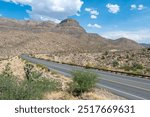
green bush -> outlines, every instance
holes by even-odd
[[[20,100],[35,100],[42,99],[44,93],[54,91],[58,89],[58,83],[55,81],[44,78],[36,80],[34,80],[29,82],[28,80],[25,80],[20,86],[18,90],[18,94],[16,98]]]
[[[15,77],[11,75],[8,76],[8,74],[1,74],[0,77],[0,100],[11,100],[15,99],[15,98],[17,95],[17,89],[18,91],[19,86]]]
[[[113,67],[117,67],[119,64],[119,62],[115,60],[114,60],[112,64],[113,64]]]
[[[95,87],[97,79],[97,75],[96,74],[89,71],[74,71],[73,73],[72,71],[73,81],[70,85],[70,89],[71,93],[75,96],[79,96],[83,93],[87,91],[89,91],[93,88]]]
[[[143,70],[144,69],[143,65],[135,62],[134,63],[133,62],[131,66],[125,64],[122,68],[123,69],[126,71],[136,71]]]
[[[42,74],[37,72],[38,71],[30,71],[30,70],[26,73],[30,73],[26,75],[27,77],[24,81],[18,82],[17,78],[11,74],[9,74],[10,69],[7,69],[10,67],[6,66],[6,68],[2,74],[0,74],[0,100],[31,100],[42,99],[44,93],[53,91],[58,90],[59,86],[60,87],[59,83],[53,80],[47,79],[42,77]]]
[[[142,70],[143,69],[143,65],[142,64],[134,63],[132,65],[132,70],[134,71],[138,70]]]

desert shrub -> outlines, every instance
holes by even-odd
[[[11,100],[15,99],[15,98],[17,95],[17,91],[19,86],[15,77],[11,75],[5,74],[4,73],[0,75],[0,100]]]
[[[95,87],[97,79],[97,75],[96,74],[89,71],[74,71],[73,73],[72,71],[73,81],[70,85],[70,92],[75,96],[79,96],[83,93],[89,91],[93,88]]]
[[[140,69],[138,70],[142,70],[143,69],[143,65],[135,62],[135,63],[132,64],[132,70],[136,71],[136,70]]]
[[[29,82],[28,80],[25,80],[21,85],[18,90],[18,94],[16,98],[20,100],[33,100],[42,99],[42,98],[44,94],[44,93],[48,92],[55,91],[58,89],[58,83],[55,81],[44,78],[36,80],[34,80]]]
[[[108,51],[106,51],[105,50],[104,55],[108,55]]]
[[[27,74],[28,78],[23,81],[19,82],[16,77],[9,73],[8,71],[10,70],[8,66],[6,66],[6,68],[2,74],[0,74],[0,100],[29,100],[42,99],[44,93],[58,90],[60,88],[60,84],[54,80],[52,80],[45,78],[42,77],[42,74],[36,71],[28,71],[29,74]]]
[[[149,74],[150,72],[150,68],[146,68],[146,70]]]
[[[117,67],[119,64],[119,62],[115,60],[114,60],[112,64],[113,64],[113,67]]]

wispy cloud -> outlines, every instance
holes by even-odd
[[[115,14],[119,12],[120,10],[120,6],[116,4],[113,4],[109,3],[105,6],[107,7],[109,12]]]
[[[90,13],[91,17],[90,15],[91,19],[97,19],[97,17],[99,14],[99,12],[98,11],[91,8],[85,8],[85,11]]]
[[[137,5],[136,4],[132,4],[131,6],[131,10],[141,10],[145,9],[145,6],[143,4]]]
[[[90,24],[90,22],[87,26],[87,27],[94,28],[98,28],[98,29],[102,28],[101,25],[97,24]]]

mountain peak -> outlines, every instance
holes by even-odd
[[[77,20],[71,19],[66,19],[62,21],[61,22],[59,25],[64,26],[72,26],[79,27],[80,26],[79,22],[75,21]]]
[[[62,21],[61,20],[61,24],[60,22],[55,29],[52,30],[56,32],[57,32],[61,33],[59,32],[73,35],[76,37],[77,37],[81,35],[86,33],[86,32],[82,26],[80,26],[79,22],[75,21],[77,20],[71,19],[66,19]]]

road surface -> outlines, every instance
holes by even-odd
[[[119,96],[121,96],[127,99],[132,100],[149,100],[150,98],[150,80],[146,79],[144,79],[136,77],[126,76],[124,75],[107,72],[102,71],[93,69],[89,69],[92,71],[96,73],[99,77],[98,76],[97,88],[104,88]],[[85,70],[85,68],[76,66],[69,65],[57,63],[49,61],[39,59],[30,57],[27,55],[21,55],[21,59],[22,58],[32,63],[39,64],[43,65],[49,69],[55,71],[64,75],[68,77],[71,77],[71,71],[78,70]]]

